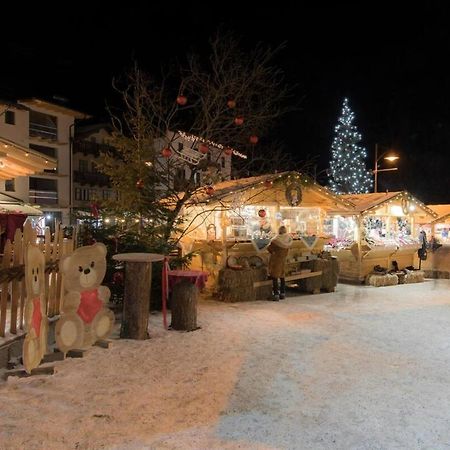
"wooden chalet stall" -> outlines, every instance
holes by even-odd
[[[353,211],[344,210],[327,218],[324,231],[333,237],[325,248],[338,257],[340,265],[340,279],[346,281],[361,282],[377,265],[389,269],[393,268],[392,262],[396,261],[400,270],[415,265],[417,261],[417,252],[420,247],[419,239],[420,223],[433,220],[437,217],[436,213],[406,191],[400,192],[360,194],[343,195],[342,197],[354,205]]]
[[[293,172],[254,177],[222,182],[196,196],[183,211],[186,229],[181,242],[184,253],[194,251],[198,253],[191,266],[210,272],[210,283],[216,288],[220,270],[227,267],[238,270],[252,269],[261,269],[253,282],[267,280],[267,266],[269,255],[266,249],[270,242],[276,235],[280,226],[285,225],[294,239],[287,261],[287,281],[313,276],[311,270],[302,269],[302,263],[306,261],[316,259],[330,237],[324,232],[323,225],[325,217],[333,212],[351,208],[350,202],[316,183],[307,176]]]
[[[443,205],[428,205],[428,207],[436,213],[438,217],[434,220],[422,223],[421,227],[426,233],[429,245],[428,258],[422,262],[422,267],[425,271],[426,277],[437,278],[450,278],[450,205],[445,204]]]

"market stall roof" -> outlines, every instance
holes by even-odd
[[[20,214],[41,216],[43,213],[41,210],[26,203],[16,198],[4,193],[0,193],[0,214],[9,214],[13,213]]]
[[[437,205],[426,205],[431,209],[437,214],[438,218],[433,221],[433,223],[437,223],[441,221],[445,221],[446,219],[450,218],[450,204],[441,204]]]
[[[216,202],[225,202],[232,201],[233,196],[237,193],[253,190],[253,194],[245,200],[250,204],[257,204],[263,202],[275,202],[289,206],[285,196],[286,187],[291,183],[301,185],[302,199],[298,206],[318,206],[330,211],[340,210],[344,209],[349,210],[353,210],[354,205],[342,196],[334,194],[332,191],[318,184],[311,178],[306,175],[296,172],[281,172],[283,173],[263,175],[221,182],[213,185],[213,191],[212,195],[207,193],[207,188],[200,189],[190,200],[187,205],[190,206],[203,203]]]
[[[438,217],[435,212],[406,191],[398,191],[394,192],[377,193],[357,194],[346,194],[341,196],[355,205],[354,211],[362,214],[379,208],[390,202],[397,201],[404,199],[412,202],[426,215],[434,219]]]
[[[0,179],[12,179],[21,176],[25,176],[42,172],[46,170],[56,169],[57,165],[56,159],[43,154],[0,136]]]

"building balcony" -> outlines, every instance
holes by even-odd
[[[111,151],[114,149],[110,146],[105,144],[99,144],[94,142],[88,141],[78,140],[80,141],[74,141],[73,146],[73,153],[83,153],[84,155],[88,155],[99,156],[103,152]]]
[[[29,202],[33,204],[44,205],[54,205],[58,204],[58,192],[54,191],[31,190],[30,188],[29,193]]]
[[[36,137],[51,141],[57,141],[57,127],[55,127],[44,125],[38,123],[34,123],[30,121],[29,126],[29,137]]]
[[[101,187],[110,185],[109,177],[101,173],[89,172],[74,171],[74,181],[82,185],[98,186]]]

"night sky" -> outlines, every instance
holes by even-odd
[[[19,2],[17,7],[2,6],[0,97],[55,96],[67,98],[70,106],[104,117],[104,104],[112,97],[111,78],[121,74],[134,58],[148,71],[158,71],[161,64],[183,56],[192,49],[202,52],[207,46],[208,37],[220,26],[236,31],[250,48],[259,41],[272,45],[287,43],[276,63],[286,72],[288,82],[297,84],[296,101],[300,100],[301,109],[285,117],[277,131],[285,139],[287,149],[299,160],[316,156],[319,181],[326,182],[323,170],[327,167],[334,127],[340,112],[343,97],[348,96],[356,117],[356,124],[363,137],[363,144],[369,152],[368,166],[372,167],[375,142],[395,148],[401,157],[399,172],[379,173],[379,190],[407,189],[427,203],[450,203],[450,87],[448,66],[450,61],[450,9],[444,5],[413,7],[354,5],[348,1],[331,6],[301,6],[300,2],[280,3],[279,7],[250,6],[241,2],[215,2],[210,8],[185,2],[127,2],[130,6],[113,6],[112,2],[100,6],[79,1],[72,3],[72,11],[65,4],[44,2],[31,6]]]

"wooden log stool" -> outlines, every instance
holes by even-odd
[[[184,280],[174,285],[172,295],[172,306],[171,313],[172,311],[171,327],[172,329],[179,330],[192,331],[197,329],[197,313],[198,291],[196,285],[187,280]]]

